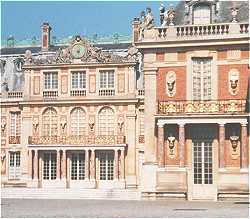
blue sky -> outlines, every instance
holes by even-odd
[[[96,33],[99,35],[104,35],[117,33],[122,34],[131,34],[131,22],[135,16],[139,16],[140,12],[149,6],[152,8],[155,18],[157,24],[159,21],[159,8],[161,1],[1,1],[1,34],[2,40],[7,38],[9,35],[13,35],[17,39],[21,39],[30,38],[34,36],[39,37],[41,32],[40,27],[43,22],[49,22],[52,27],[52,36],[63,37],[79,34],[84,35],[92,35]],[[168,6],[171,2],[169,1],[163,1]]]

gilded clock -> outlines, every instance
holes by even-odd
[[[80,44],[75,44],[72,48],[71,52],[74,58],[79,59],[83,57],[85,53],[85,49],[84,45]]]

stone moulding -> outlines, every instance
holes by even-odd
[[[120,144],[124,144],[126,143],[125,136],[121,135],[116,135],[118,136],[112,135],[101,135],[99,136],[29,136],[28,143],[31,145],[35,145],[60,144],[79,145],[87,145],[91,144],[98,145],[107,145]]]
[[[159,101],[158,104],[158,114],[173,114],[204,113],[216,113],[220,114],[231,113],[244,113],[246,110],[246,100],[210,100],[206,101]]]

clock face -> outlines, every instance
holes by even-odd
[[[72,54],[74,58],[78,59],[83,57],[85,53],[85,49],[84,45],[81,44],[77,44],[73,46],[72,50]]]

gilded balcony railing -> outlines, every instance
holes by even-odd
[[[198,101],[194,100],[196,101],[159,101],[158,104],[158,114],[165,114],[169,115],[176,114],[190,114],[194,113],[201,114],[212,114],[210,113],[219,114],[225,114],[242,113],[246,112],[246,100],[216,100]]]
[[[20,136],[9,136],[9,144],[20,144],[21,142]]]
[[[51,145],[56,144],[65,145],[63,144],[72,145],[92,145],[90,144],[97,145],[109,145],[120,144],[124,144],[126,143],[125,138],[125,136],[105,135],[101,135],[97,136],[29,136],[29,137],[28,141],[30,145]]]

